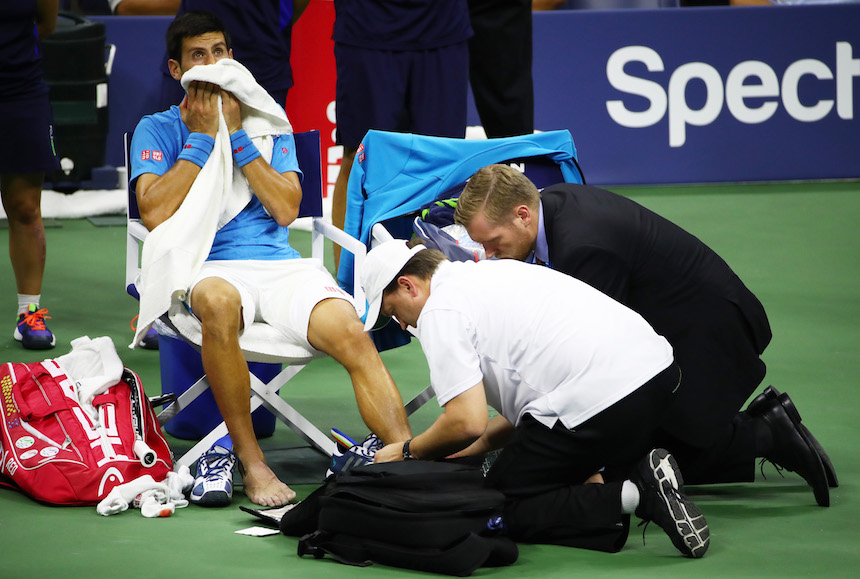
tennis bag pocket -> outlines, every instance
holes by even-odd
[[[330,477],[326,483],[281,519],[281,530],[284,534],[301,537],[297,554],[321,558],[328,555],[345,564],[364,566],[374,563],[457,576],[467,576],[480,567],[511,565],[519,557],[516,545],[501,533],[504,496],[496,490],[485,488],[480,470],[459,464],[418,461],[406,461],[362,466]]]

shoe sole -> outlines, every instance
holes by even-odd
[[[25,349],[36,350],[41,350],[54,348],[56,344],[56,337],[52,335],[51,343],[43,343],[35,345],[29,342],[25,342],[23,335],[17,328],[14,331],[13,336],[16,340],[22,343],[22,345]]]
[[[199,506],[208,507],[222,507],[229,506],[233,498],[225,492],[215,491],[209,491],[197,499],[192,495],[190,499],[191,503]]]
[[[700,509],[683,495],[683,481],[675,459],[665,449],[654,449],[649,456],[649,464],[651,468],[651,475],[658,481],[660,490],[660,499],[672,515],[674,528],[665,528],[660,525],[669,536],[676,548],[686,556],[692,558],[701,558],[708,550],[710,539],[709,529],[705,518]]]

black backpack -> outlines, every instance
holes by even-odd
[[[452,462],[405,461],[362,466],[329,477],[322,486],[282,517],[279,528],[286,535],[300,537],[298,554],[321,558],[328,554],[341,563],[364,566],[376,563],[422,571],[461,576],[467,576],[480,567],[510,565],[519,557],[516,545],[502,534],[504,497],[500,492],[485,487],[480,468]]]

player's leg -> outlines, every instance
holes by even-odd
[[[326,299],[316,305],[311,314],[308,326],[308,340],[313,347],[330,355],[346,369],[352,382],[359,410],[366,425],[386,443],[407,440],[411,434],[400,394],[368,334],[363,330],[363,325],[349,302],[341,299]]]
[[[233,441],[233,446],[242,466],[244,491],[254,503],[266,506],[275,506],[287,503],[295,497],[295,493],[274,474],[268,466],[255,434],[250,409],[250,380],[247,364],[239,345],[238,335],[243,324],[241,295],[235,287],[225,280],[217,277],[209,277],[196,284],[192,292],[191,301],[194,313],[201,322],[203,335],[201,349],[203,364],[215,399]]]

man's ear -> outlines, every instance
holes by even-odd
[[[524,226],[530,225],[532,218],[532,213],[529,207],[525,205],[518,205],[515,210],[515,215],[516,219],[521,220]]]
[[[398,285],[405,290],[411,297],[415,297],[417,293],[417,287],[413,280],[409,277],[404,275],[398,278]]]
[[[168,59],[168,68],[171,75],[176,81],[180,80],[182,76],[182,72],[180,63],[173,59]]]

